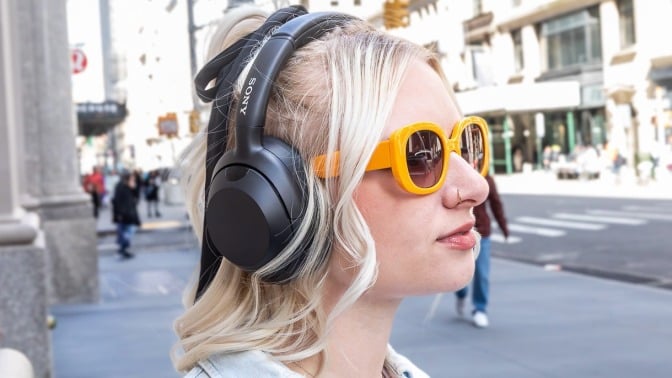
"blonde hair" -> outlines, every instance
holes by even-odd
[[[318,155],[340,150],[340,175],[338,179],[320,180],[307,169],[306,214],[294,238],[280,255],[257,272],[246,273],[223,258],[213,281],[199,299],[195,302],[196,275],[184,298],[186,312],[175,321],[175,329],[180,339],[173,351],[173,361],[177,370],[186,371],[211,354],[261,350],[283,361],[295,361],[323,353],[327,331],[334,318],[359,298],[375,282],[377,271],[374,241],[362,216],[352,199],[374,149],[379,141],[408,66],[418,60],[427,62],[442,76],[437,59],[426,49],[376,30],[362,20],[352,20],[296,51],[276,79],[267,111],[265,133],[279,138],[294,146],[306,162]],[[202,237],[206,146],[206,129],[196,137],[180,164],[190,216],[197,236]],[[211,43],[210,57],[261,26],[266,16],[256,8],[245,6],[230,11],[224,19]],[[354,273],[352,284],[330,313],[323,313],[320,306],[321,293],[327,274],[329,255],[334,249],[345,255]],[[281,285],[266,283],[260,278],[280,269],[288,257],[307,249],[308,255],[295,280]],[[234,89],[236,99],[241,89],[239,85]]]

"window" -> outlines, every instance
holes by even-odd
[[[602,62],[601,52],[600,27],[599,12],[597,7],[593,7],[543,22],[541,26],[542,44],[546,60],[545,65],[548,71],[577,67],[584,64],[598,64]]]
[[[483,13],[483,9],[482,0],[473,0],[473,15],[474,17],[479,15]]]
[[[491,54],[486,46],[478,45],[473,45],[468,47],[471,57],[471,66],[474,79],[479,87],[494,85],[495,82],[493,77],[492,62]]]
[[[513,43],[514,53],[514,64],[515,72],[521,72],[524,66],[523,55],[523,51],[521,31],[522,30],[519,29],[511,31],[511,35]]]
[[[635,27],[634,23],[633,0],[618,0],[617,4],[619,15],[620,42],[621,50],[635,44]]]

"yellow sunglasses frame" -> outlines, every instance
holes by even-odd
[[[483,166],[480,174],[484,176],[488,173],[490,154],[489,138],[487,122],[482,118],[475,116],[470,116],[462,119],[453,127],[450,138],[446,137],[445,130],[440,126],[431,122],[420,122],[411,124],[398,129],[392,133],[388,139],[379,143],[372,155],[367,166],[366,171],[378,170],[390,168],[397,183],[405,190],[414,194],[423,195],[435,192],[443,185],[448,171],[450,153],[454,152],[461,156],[459,137],[468,125],[475,125],[480,128],[483,136],[484,149]],[[408,169],[405,151],[408,139],[416,132],[424,130],[431,131],[438,135],[446,153],[444,158],[441,176],[435,185],[425,188],[417,186],[412,180]],[[313,170],[319,178],[331,178],[339,175],[339,152],[335,152],[331,161],[331,172],[327,173],[327,155],[320,155],[313,159]]]

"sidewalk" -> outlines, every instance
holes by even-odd
[[[530,377],[669,377],[672,370],[672,331],[668,324],[672,316],[672,291],[589,277],[562,271],[547,271],[540,267],[493,258],[491,283],[490,328],[481,331],[455,315],[453,294],[444,293],[432,317],[428,315],[437,296],[412,297],[403,302],[394,325],[392,340],[393,346],[434,377]],[[188,248],[181,244],[167,248],[149,248],[137,251],[136,259],[120,261],[112,254],[100,253],[99,266],[101,298],[100,303],[51,306],[58,323],[52,335],[55,378],[114,377],[179,377],[172,367],[168,353],[176,340],[171,323],[182,312],[181,293],[191,277],[199,257],[195,243]],[[586,190],[594,192],[610,189],[607,182],[558,181],[547,175],[533,173],[525,175],[496,176],[500,191],[510,193],[583,195]],[[162,206],[163,218],[143,219],[142,237],[155,241],[188,226],[182,206]],[[658,184],[638,191],[636,184],[623,182],[622,188],[607,192],[621,196],[670,196],[669,191]],[[113,230],[108,210],[104,210],[98,220],[99,232],[104,239]]]
[[[145,232],[159,230],[163,230],[189,228],[190,225],[184,205],[165,204],[162,200],[159,206],[161,217],[148,217],[146,210],[146,202],[142,199],[138,205],[138,214],[142,222],[141,226],[137,232]],[[98,236],[111,235],[116,233],[116,225],[112,222],[111,205],[102,207],[99,211],[99,216],[97,220],[97,228]]]
[[[657,180],[650,180],[646,182],[640,182],[633,173],[624,168],[618,181],[610,172],[603,173],[600,178],[595,180],[575,179],[566,179],[560,180],[551,172],[537,171],[507,175],[503,174],[494,175],[500,193],[511,194],[556,195],[599,197],[609,197],[655,199],[672,199],[672,175],[664,175]]]

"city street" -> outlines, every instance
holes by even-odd
[[[563,269],[637,283],[668,288],[672,288],[672,248],[667,237],[672,227],[672,200],[650,199],[578,197],[519,194],[504,194],[503,199],[511,236],[506,244],[498,227],[493,227],[493,255],[500,257],[551,266],[561,265]]]
[[[491,327],[485,330],[476,329],[465,319],[455,315],[452,293],[409,298],[402,303],[395,321],[391,342],[398,351],[406,355],[433,377],[514,377],[518,378],[567,377],[631,377],[644,374],[649,378],[668,377],[672,367],[672,334],[667,323],[672,316],[672,291],[658,289],[559,271],[548,271],[535,266],[494,258],[493,262],[491,314]],[[171,322],[182,312],[181,293],[193,271],[198,255],[194,250],[140,251],[133,260],[121,261],[114,256],[101,256],[100,264],[101,301],[95,304],[61,305],[51,308],[59,324],[52,332],[55,378],[178,377],[170,362],[169,351],[176,341]]]
[[[452,193],[477,195],[475,179],[443,164],[444,186],[435,191],[415,176],[417,159],[443,157],[444,163],[463,157],[475,166],[487,164],[502,197],[511,233],[508,239],[493,225],[487,328],[475,328],[470,305],[456,309],[452,291],[404,299],[395,317],[389,343],[433,377],[499,378],[672,377],[672,87],[672,45],[660,36],[672,34],[672,0],[551,0],[473,1],[449,0],[313,1],[236,1],[0,0],[0,333],[0,352],[10,348],[24,360],[19,375],[37,378],[178,377],[169,355],[177,340],[172,323],[184,312],[183,292],[198,279],[200,249],[184,206],[206,207],[209,197],[183,196],[178,181],[200,186],[223,154],[243,165],[220,174],[245,186],[270,216],[278,215],[262,196],[293,198],[280,182],[273,162],[252,156],[261,144],[290,168],[298,168],[264,136],[275,135],[307,158],[324,153],[323,144],[348,153],[345,165],[393,166],[408,193],[432,192],[428,200],[405,198],[409,206],[434,200],[432,211],[444,211]],[[404,232],[409,219],[392,207],[370,227]],[[392,139],[391,145],[406,145],[406,165],[401,147],[391,149],[391,159],[368,156],[375,139]],[[257,219],[245,209],[244,192],[235,192],[232,214],[244,225]],[[456,279],[449,270],[421,253],[419,257],[444,279]],[[422,283],[424,272],[397,260],[397,267]],[[0,378],[11,377],[16,361],[0,360]],[[471,238],[452,235],[444,240],[469,250]],[[429,222],[422,217],[410,223],[417,233],[424,234]],[[120,228],[118,241],[109,203],[113,196]],[[416,123],[440,125],[441,139]],[[470,124],[476,115],[487,123],[480,134]],[[394,193],[374,185],[366,198]],[[420,57],[437,72],[420,67],[407,53]],[[261,237],[256,227],[247,227],[239,234]],[[265,179],[274,184],[263,189],[254,182]],[[375,240],[381,246],[397,240]]]
[[[672,369],[672,335],[668,323],[672,315],[672,290],[668,290],[670,260],[663,235],[669,232],[672,201],[665,197],[647,195],[656,187],[638,188],[625,186],[619,189],[629,197],[602,198],[588,195],[605,182],[545,182],[543,177],[498,176],[497,181],[503,196],[512,231],[509,243],[502,243],[497,234],[493,234],[493,261],[491,282],[490,329],[480,330],[455,314],[453,293],[409,298],[403,302],[396,318],[391,340],[392,345],[434,377],[607,377],[614,378],[644,375],[650,378],[667,377]],[[183,207],[165,205],[162,218],[145,219],[134,243],[135,258],[124,262],[116,257],[112,227],[105,212],[99,220],[100,303],[52,306],[58,325],[52,332],[55,378],[114,377],[179,377],[172,367],[168,353],[176,340],[171,324],[182,311],[181,294],[192,274],[198,259],[195,239],[187,225]]]

